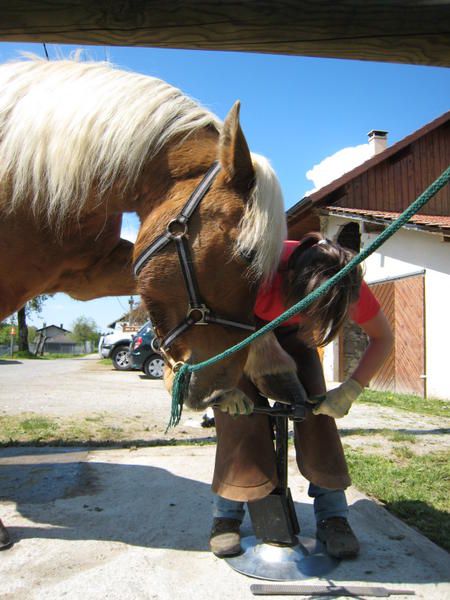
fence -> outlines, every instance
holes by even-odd
[[[45,342],[43,350],[43,354],[73,354],[71,355],[88,354],[95,351],[94,344],[89,341],[82,343],[52,343],[50,340]],[[0,356],[11,356],[11,349],[10,345],[0,345]],[[35,353],[36,347],[36,343],[29,343],[30,353]],[[13,351],[15,352],[19,349],[15,343]]]
[[[0,356],[10,356],[11,352],[11,348],[10,344],[1,344],[0,347]],[[17,351],[17,345],[15,345],[13,351]]]

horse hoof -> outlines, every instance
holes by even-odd
[[[260,392],[270,399],[287,404],[296,405],[301,404],[303,405],[307,403],[307,396],[305,391],[296,374],[289,372],[266,375],[260,377],[254,382]]]

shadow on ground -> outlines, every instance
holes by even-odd
[[[56,449],[36,450],[15,448],[1,454],[0,469],[0,502],[15,502],[17,512],[26,522],[9,528],[16,546],[9,552],[20,552],[20,541],[31,538],[45,540],[72,540],[117,542],[138,547],[207,552],[212,508],[210,485],[195,478],[201,467],[209,468],[210,462],[206,463],[200,455],[192,456],[189,447],[176,448],[177,457],[156,458],[147,454],[139,457],[139,453],[121,454],[122,465],[116,459],[116,454],[110,462],[103,452],[96,461],[86,462],[87,452],[81,449]],[[333,574],[333,581],[372,581],[388,583],[436,583],[448,580],[448,576],[436,574],[423,559],[435,546],[421,536],[411,537],[409,528],[367,499],[360,499],[352,505],[351,520],[360,538],[362,549],[360,559],[343,562]],[[312,505],[296,502],[295,506],[302,526],[302,536],[314,536]],[[170,464],[175,458],[178,462],[175,471],[183,470],[190,476],[180,476],[158,466],[132,463],[147,462]],[[246,519],[243,534],[251,534],[250,523]],[[418,560],[421,568],[404,568]],[[299,494],[292,489],[294,497]]]

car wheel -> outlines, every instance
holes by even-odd
[[[149,378],[154,379],[162,379],[163,375],[164,362],[160,356],[155,354],[149,357],[144,364],[143,371]]]
[[[117,346],[113,351],[111,355],[113,365],[116,370],[130,370],[129,350],[129,346]]]

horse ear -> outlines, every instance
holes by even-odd
[[[247,190],[252,186],[254,180],[255,174],[252,163],[250,152],[239,122],[240,102],[238,100],[230,110],[224,122],[219,141],[219,157],[226,181],[236,188]]]

